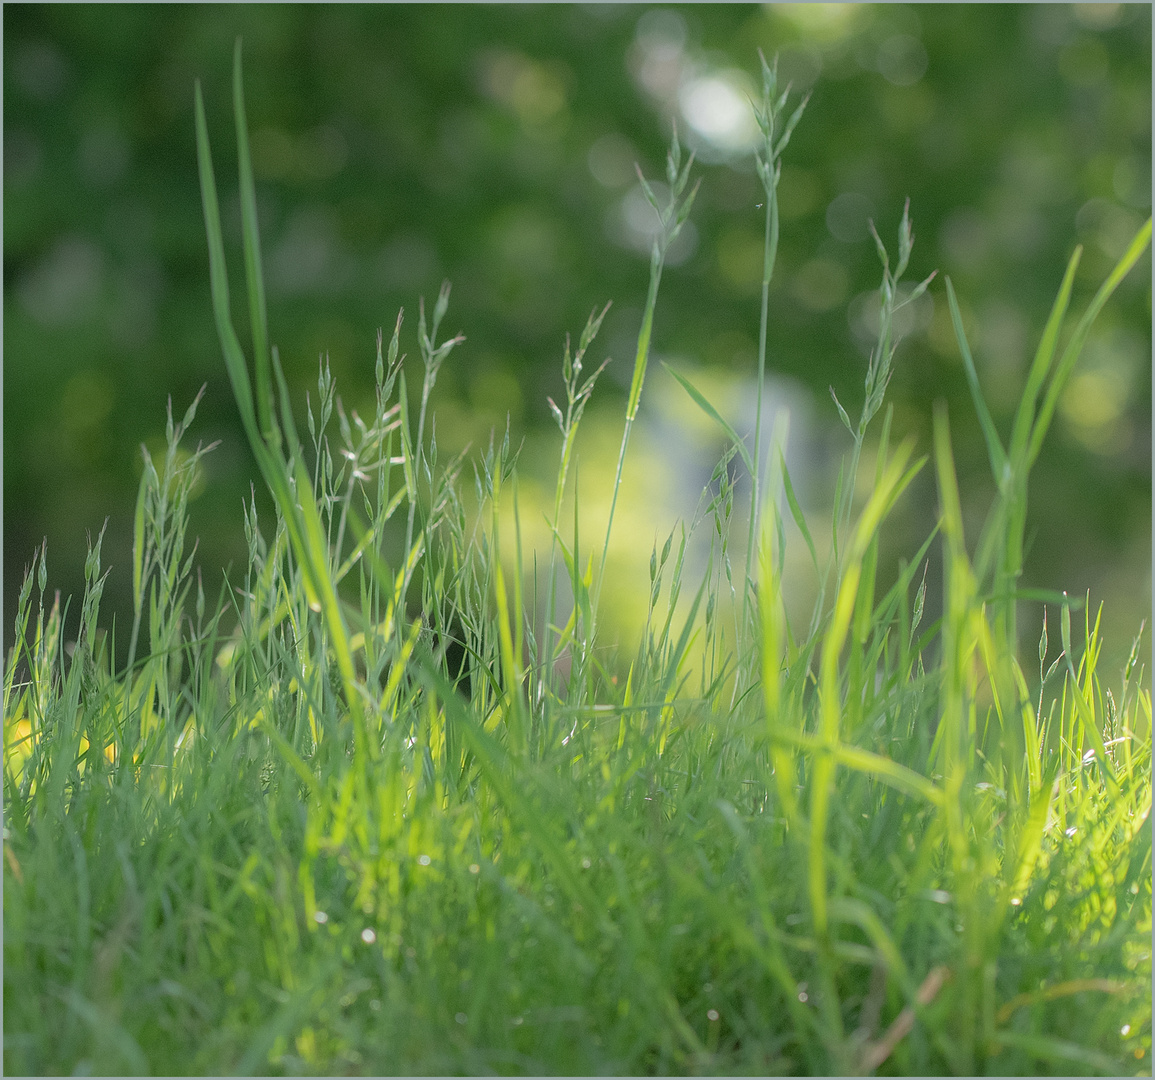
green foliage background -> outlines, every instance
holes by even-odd
[[[300,401],[326,351],[347,406],[371,395],[375,331],[452,279],[451,329],[469,335],[437,383],[447,449],[484,436],[507,415],[522,433],[551,424],[545,394],[558,394],[561,340],[607,299],[615,301],[598,346],[618,359],[597,394],[619,417],[645,288],[646,252],[630,248],[621,214],[634,156],[648,176],[658,175],[680,85],[730,68],[755,72],[757,48],[782,54],[782,74],[814,92],[782,173],[783,238],[771,301],[770,369],[810,388],[819,448],[844,448],[828,386],[857,402],[866,360],[845,310],[878,282],[877,256],[860,219],[867,209],[890,239],[908,195],[917,238],[911,280],[937,269],[954,279],[996,421],[1005,427],[1071,248],[1084,243],[1075,303],[1082,304],[1150,209],[1151,9],[1147,5],[686,6],[5,5],[4,15],[4,628],[8,631],[24,565],[46,535],[52,581],[66,593],[82,591],[85,538],[108,517],[106,606],[130,612],[131,517],[142,443],[161,448],[166,395],[179,414],[207,380],[195,438],[218,439],[192,512],[208,589],[217,567],[245,560],[239,510],[254,474],[214,333],[193,137],[193,79],[201,77],[220,174],[234,169],[229,80],[233,40],[242,35],[272,334]],[[1108,647],[1123,654],[1150,601],[1150,262],[1131,273],[1104,314],[1031,485],[1033,540],[1025,582],[1106,600]],[[697,249],[664,277],[654,348],[708,367],[753,373],[761,244],[757,183],[750,155],[726,158],[703,143],[702,188],[693,213]],[[932,400],[948,399],[965,506],[976,527],[986,510],[990,476],[939,282],[933,310],[901,349],[890,392],[899,431],[914,431],[928,450]],[[925,537],[936,513],[929,480],[905,512],[909,537]],[[239,253],[239,206],[230,191],[223,208],[231,253]],[[413,317],[402,347],[416,353]]]

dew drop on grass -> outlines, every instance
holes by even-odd
[[[429,866],[431,863],[431,858],[427,855],[423,854],[418,857],[418,863],[423,866]]]
[[[1124,1024],[1120,1030],[1120,1034],[1125,1037],[1130,1033],[1131,1028],[1129,1024]]]
[[[480,866],[476,863],[471,863],[468,869],[470,873],[476,875],[480,873]]]
[[[591,866],[591,860],[587,857],[583,858],[581,864],[584,869],[589,869]]]
[[[314,914],[314,920],[319,924],[323,925],[328,922],[329,917],[325,911],[317,910]]]
[[[361,933],[361,939],[365,944],[370,945],[376,941],[376,936],[375,931],[371,928],[365,928]]]
[[[711,1009],[707,1011],[707,1016],[710,1021],[715,1022],[719,1020],[719,1012],[715,1009]]]
[[[455,1013],[455,1018],[456,1022],[460,1025],[465,1025],[467,1022],[467,1018],[466,1014],[462,1012]]]

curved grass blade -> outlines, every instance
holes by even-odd
[[[948,276],[946,280],[948,299],[954,329],[964,363],[968,382],[987,446],[994,479],[1000,491],[1004,490],[1010,479],[1010,465],[982,393],[974,361],[966,337],[952,282]]]
[[[1139,230],[1126,251],[1096,294],[1077,326],[1064,351],[1047,392],[1031,435],[1028,454],[1028,465],[1033,464],[1037,457],[1060,395],[1078,358],[1095,319],[1122,280],[1135,264],[1150,242],[1152,233],[1152,221],[1150,217]]]
[[[730,424],[722,417],[705,397],[683,376],[672,368],[663,360],[662,365],[671,376],[678,382],[697,405],[712,419],[720,426],[731,440],[738,451],[752,478],[755,474],[755,466],[742,438],[738,435]]]
[[[1035,406],[1056,353],[1059,333],[1068,308],[1075,274],[1083,250],[1081,245],[1076,247],[1070,259],[1052,309],[1040,340],[1016,414],[1010,445],[1010,457],[1017,464],[1026,450],[1034,417]]]

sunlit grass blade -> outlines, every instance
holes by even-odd
[[[744,441],[701,393],[694,387],[690,381],[663,361],[662,365],[667,371],[682,387],[703,412],[721,427],[739,453],[749,473],[753,477],[755,470],[754,463]]]
[[[820,707],[819,733],[825,752],[818,754],[814,763],[811,787],[809,856],[809,893],[816,934],[822,939],[827,933],[826,829],[835,764],[832,752],[838,746],[842,706],[838,683],[839,658],[848,633],[864,555],[884,517],[894,500],[909,483],[918,467],[903,473],[914,445],[908,441],[899,447],[887,466],[881,483],[873,492],[856,526],[830,624],[824,637],[819,679]]]
[[[1122,256],[1097,292],[1072,334],[1057,365],[1031,432],[1027,457],[1028,463],[1033,464],[1037,458],[1059,398],[1080,355],[1087,337],[1099,313],[1115,290],[1149,245],[1152,232],[1152,221],[1150,217],[1139,230]]]
[[[975,365],[962,323],[962,317],[949,275],[945,280],[952,321],[960,351],[963,359],[968,383],[987,447],[993,476],[1000,491],[1006,491],[1010,480],[1010,465],[981,390]]]
[[[1038,397],[1045,383],[1056,353],[1060,331],[1068,309],[1075,275],[1082,252],[1082,247],[1077,245],[1068,263],[1062,282],[1038,345],[1016,413],[1010,444],[1009,454],[1016,467],[1023,461],[1031,434]]]

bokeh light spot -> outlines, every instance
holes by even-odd
[[[779,212],[782,219],[787,221],[801,218],[820,206],[823,196],[822,185],[815,173],[804,169],[785,167],[779,182]]]
[[[873,203],[863,194],[856,192],[846,192],[836,197],[828,206],[826,214],[826,222],[831,235],[843,243],[856,243],[869,238],[869,221],[874,215]]]
[[[1109,64],[1106,48],[1098,39],[1084,35],[1061,49],[1058,59],[1059,71],[1068,82],[1076,86],[1091,86],[1103,81],[1109,73]]]
[[[678,93],[682,113],[692,130],[720,150],[735,153],[748,152],[758,144],[760,133],[750,102],[754,90],[745,74],[731,69],[687,80]]]
[[[65,385],[60,404],[60,420],[64,429],[73,433],[97,428],[106,420],[112,409],[115,399],[114,387],[110,376],[104,372],[86,369],[72,376]]]
[[[806,310],[817,313],[827,311],[835,307],[845,299],[848,283],[847,273],[840,263],[822,257],[809,260],[799,269],[791,293]]]
[[[1081,238],[1094,243],[1105,255],[1114,260],[1122,256],[1142,223],[1140,215],[1107,199],[1096,197],[1085,203],[1076,214],[1076,226]]]
[[[757,287],[761,281],[764,261],[764,244],[762,235],[750,229],[733,226],[723,231],[718,243],[717,254],[718,266],[724,278],[732,285],[740,289],[747,290]]]
[[[989,258],[991,253],[991,242],[990,229],[986,218],[976,209],[969,207],[958,207],[949,213],[939,230],[938,243],[948,265],[948,271],[952,267],[969,272],[977,272]]]
[[[906,338],[926,331],[934,317],[934,302],[929,292],[925,292],[915,300],[909,301],[912,290],[911,285],[899,285],[897,292],[897,301],[891,324],[893,338]],[[848,319],[854,338],[867,351],[876,343],[880,329],[881,318],[881,297],[878,289],[858,294],[851,302],[848,308]]]
[[[887,38],[880,44],[876,58],[879,72],[893,85],[903,87],[912,86],[920,80],[928,68],[929,60],[926,50],[921,41],[909,34],[896,34]]]
[[[587,163],[591,174],[600,185],[607,188],[622,188],[636,178],[635,165],[638,159],[638,154],[630,141],[620,134],[612,132],[597,139],[591,146],[587,156]]]
[[[1112,177],[1113,190],[1119,199],[1130,206],[1141,209],[1145,209],[1151,207],[1151,165],[1150,160],[1137,155],[1120,158],[1114,167]]]
[[[1117,25],[1122,14],[1121,5],[1117,3],[1078,3],[1072,5],[1072,12],[1076,20],[1086,27],[1097,30],[1104,30],[1109,29]]]
[[[635,47],[630,56],[630,65],[637,80],[647,92],[660,99],[667,99],[675,94],[681,78],[686,40],[686,23],[678,13],[667,9],[647,11],[638,21]]]
[[[1114,455],[1126,449],[1135,433],[1126,412],[1134,392],[1138,373],[1145,361],[1146,344],[1136,336],[1119,328],[1092,336],[1059,403],[1060,412],[1071,434],[1088,449],[1103,455]]]
[[[16,291],[23,307],[37,321],[46,325],[66,325],[81,322],[90,316],[101,292],[104,264],[102,252],[91,240],[71,234],[62,238],[16,282]]]
[[[44,39],[20,43],[14,53],[10,68],[17,84],[27,95],[42,101],[47,101],[57,96],[66,84],[70,68],[65,59],[52,43]]]
[[[496,50],[483,54],[479,62],[481,88],[491,99],[508,108],[526,125],[537,125],[549,120],[564,109],[566,102],[566,88],[563,80],[558,72],[516,51]]]
[[[625,195],[607,220],[607,234],[613,241],[648,257],[654,241],[662,231],[659,213],[649,201],[640,183],[636,183]],[[688,219],[667,252],[666,266],[677,266],[687,261],[697,248],[698,233],[693,221]],[[669,187],[660,181],[648,181],[659,207],[664,208],[669,205],[670,195]]]
[[[859,5],[851,3],[776,3],[771,5],[771,10],[791,22],[808,36],[827,40],[840,38],[849,33],[854,20],[857,16]]]

